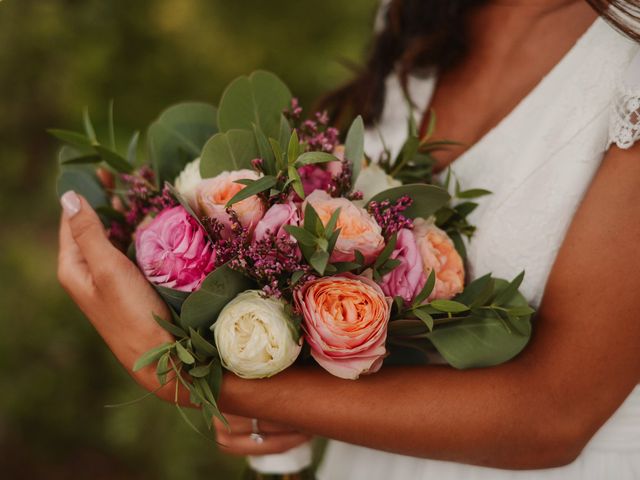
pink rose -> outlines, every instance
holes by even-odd
[[[385,344],[390,313],[390,303],[378,285],[368,278],[347,274],[330,277],[324,277],[310,282],[295,293],[295,303],[303,313],[305,337],[311,349],[311,354],[322,367],[335,376],[347,379],[356,379],[362,374],[373,373],[379,370],[386,354]]]
[[[396,247],[392,253],[390,258],[400,260],[401,263],[390,272],[383,276],[380,286],[386,295],[392,297],[401,296],[406,303],[410,303],[421,290],[426,282],[426,277],[420,252],[412,231],[408,229],[402,229],[398,232]]]
[[[337,146],[333,153],[341,161],[334,161],[323,164],[316,164],[306,165],[298,169],[301,179],[305,196],[310,195],[313,191],[318,190],[330,191],[336,184],[336,178],[341,174],[343,169],[344,147]]]
[[[217,220],[226,227],[222,234],[230,235],[230,218],[226,210],[226,203],[246,186],[235,182],[242,179],[256,180],[260,177],[255,171],[244,169],[239,171],[224,172],[214,177],[203,180],[196,189],[196,200],[199,213]],[[265,211],[265,205],[258,196],[254,195],[248,198],[236,203],[231,207],[237,215],[239,220],[243,227],[252,230],[263,216]]]
[[[299,225],[300,217],[296,205],[291,202],[283,204],[275,204],[268,210],[262,219],[258,222],[254,231],[254,241],[259,241],[265,238],[268,232],[274,234],[279,238],[289,239],[290,235],[283,229],[287,225]]]
[[[214,249],[205,232],[195,219],[180,205],[163,211],[146,225],[138,227],[135,237],[136,254],[137,262],[144,274],[151,283],[161,286],[183,291],[190,292],[197,290],[208,273],[214,269],[216,256]]]
[[[318,214],[322,222],[326,225],[334,212],[340,207],[340,212],[337,225],[341,230],[331,257],[331,262],[341,262],[352,261],[356,258],[354,251],[359,250],[363,255],[367,263],[373,262],[385,245],[381,232],[381,228],[371,216],[362,208],[358,207],[346,198],[333,198],[324,191],[316,190],[306,198],[302,208],[303,213],[307,203],[311,204]]]
[[[422,219],[415,219],[413,233],[421,256],[425,275],[429,275],[432,269],[435,270],[436,281],[434,289],[428,300],[439,299],[450,299],[459,293],[463,291],[465,275],[463,261],[460,255],[456,250],[452,241],[445,232],[437,227],[433,222]]]

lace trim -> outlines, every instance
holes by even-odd
[[[611,114],[610,131],[610,139],[609,146],[614,144],[623,149],[630,149],[640,138],[640,90],[621,87],[615,100]]]

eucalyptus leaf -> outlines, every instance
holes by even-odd
[[[433,185],[419,184],[410,184],[389,189],[379,193],[372,198],[368,203],[369,204],[374,201],[379,202],[386,200],[394,201],[404,196],[409,196],[413,201],[412,205],[402,213],[409,218],[427,218],[437,212],[440,208],[448,203],[451,197],[447,191],[442,188]]]
[[[95,168],[87,165],[81,165],[65,164],[69,159],[78,157],[80,153],[77,149],[68,146],[64,146],[60,149],[59,156],[59,160],[61,167],[56,182],[56,190],[59,197],[68,191],[72,190],[83,196],[94,209],[105,206],[110,206],[109,198],[95,172]]]
[[[252,169],[251,161],[260,156],[253,131],[249,130],[243,130],[235,129],[221,133],[217,133],[206,142],[202,151],[200,167],[200,171],[202,178],[214,177],[223,172],[244,169]]]
[[[248,76],[242,76],[234,80],[224,91],[219,104],[218,117],[218,123],[223,133],[232,129],[242,129],[251,130],[254,124],[261,128],[267,137],[278,138],[280,132],[282,112],[290,105],[292,96],[287,86],[275,75],[269,72],[261,71],[256,71]]]
[[[360,172],[364,158],[364,123],[362,117],[358,116],[352,123],[348,131],[345,142],[345,159],[351,163],[352,167],[352,183],[354,184]]]
[[[177,176],[184,168],[186,164],[199,156],[206,141],[218,131],[216,118],[217,112],[216,108],[209,104],[197,102],[187,102],[178,104],[170,107],[161,113],[159,117],[151,124],[147,132],[147,141],[149,154],[157,177],[156,181],[158,186],[163,185],[165,181],[173,182]]]
[[[191,368],[188,372],[190,376],[198,378],[205,377],[210,373],[210,366],[208,365],[201,365]]]
[[[195,359],[191,353],[179,342],[175,342],[176,352],[178,357],[182,362],[186,364],[191,365],[195,363]]]
[[[200,353],[208,357],[214,357],[218,355],[216,347],[208,341],[197,331],[192,328],[189,328],[190,337],[193,345],[198,353]]]
[[[171,343],[164,343],[145,352],[140,358],[138,358],[134,364],[133,369],[134,372],[138,371],[150,365],[157,360],[174,345]]]
[[[231,269],[227,266],[223,265],[212,272],[206,277],[199,289],[191,294],[183,303],[180,318],[181,324],[186,330],[190,327],[194,329],[211,327],[215,322],[222,308],[234,298],[239,293],[252,287],[252,282],[242,274]]]
[[[131,173],[133,170],[133,166],[124,158],[116,152],[108,148],[101,145],[94,145],[94,148],[97,152],[102,158],[105,163],[106,163],[115,170],[120,173]]]
[[[173,308],[176,312],[180,313],[182,306],[184,302],[190,294],[190,292],[186,292],[173,289],[157,285],[153,285],[155,290],[156,290],[167,304]]]

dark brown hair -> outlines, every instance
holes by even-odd
[[[353,81],[324,97],[320,102],[320,109],[327,109],[338,126],[344,126],[355,114],[361,114],[368,125],[376,122],[381,115],[385,96],[385,78],[396,68],[404,85],[409,74],[425,73],[434,68],[445,70],[457,64],[464,56],[468,47],[468,36],[467,21],[474,8],[486,3],[489,0],[391,0],[384,14],[385,20],[383,29],[376,35],[370,48],[370,54],[363,68],[358,71]],[[631,38],[640,41],[640,5],[634,4],[639,0],[586,0],[590,5],[614,27]]]

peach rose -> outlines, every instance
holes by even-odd
[[[242,179],[256,180],[260,177],[255,171],[244,169],[239,171],[223,172],[212,178],[205,179],[197,186],[196,193],[197,210],[199,214],[208,216],[217,220],[225,226],[225,233],[230,235],[230,218],[226,210],[226,203],[246,186],[235,182]],[[246,228],[252,230],[265,213],[265,206],[263,201],[255,195],[234,204],[232,208],[236,213],[241,224]]]
[[[316,190],[306,198],[302,208],[303,213],[307,203],[311,204],[318,214],[322,222],[326,225],[334,212],[340,207],[340,213],[337,225],[341,230],[331,257],[331,262],[343,262],[352,261],[356,258],[354,253],[357,249],[362,253],[367,263],[373,262],[385,245],[381,232],[381,228],[371,216],[362,208],[358,207],[346,198],[333,198],[327,192]]]
[[[437,227],[433,221],[419,218],[414,220],[414,228],[413,232],[423,263],[425,274],[429,275],[432,269],[435,269],[436,280],[434,289],[428,300],[439,299],[451,299],[457,294],[463,291],[465,275],[463,261],[452,241],[445,232]]]
[[[321,278],[308,283],[295,294],[295,303],[303,313],[305,337],[311,349],[311,354],[322,367],[335,376],[347,379],[357,379],[359,375],[378,371],[386,354],[385,344],[390,313],[390,300],[386,298],[380,287],[369,278],[347,274]]]

